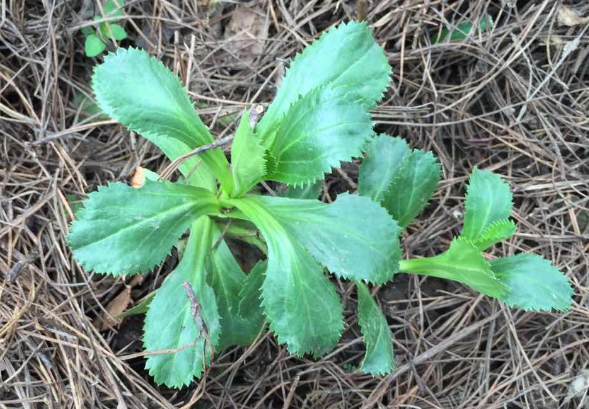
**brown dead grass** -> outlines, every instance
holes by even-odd
[[[444,179],[427,211],[410,228],[403,242],[408,254],[425,255],[442,251],[459,227],[465,180],[474,165],[499,172],[512,183],[519,233],[488,256],[531,250],[551,259],[571,278],[576,295],[573,309],[565,315],[516,311],[453,283],[402,276],[376,293],[394,333],[398,370],[379,379],[342,369],[342,364],[359,365],[363,346],[356,326],[354,293],[350,283],[338,283],[349,326],[335,352],[318,361],[292,357],[267,334],[249,349],[237,348],[220,354],[205,379],[180,392],[156,386],[143,369],[143,358],[128,358],[140,350],[140,318],[126,319],[119,328],[101,332],[92,325],[93,318],[104,316],[108,303],[126,288],[123,280],[86,274],[72,260],[65,240],[73,209],[67,195],[81,196],[107,181],[126,180],[138,165],[161,171],[167,163],[151,144],[107,120],[85,116],[71,104],[75,93],[89,94],[89,77],[96,60],[85,58],[80,28],[88,18],[81,1],[52,2],[7,0],[0,5],[0,269],[0,408],[175,408],[197,400],[202,408],[545,408],[583,407],[582,397],[566,401],[568,386],[589,360],[587,257],[589,242],[588,36],[586,23],[569,26],[558,23],[561,2],[400,0],[368,1],[367,17],[395,70],[391,90],[375,114],[379,131],[408,138],[411,145],[433,150],[443,163]],[[231,116],[251,103],[270,101],[287,60],[326,28],[355,16],[355,1],[263,0],[225,7],[208,15],[203,1],[163,0],[157,2],[130,1],[125,19],[130,38],[123,46],[141,44],[166,62],[187,83],[204,119],[221,138],[232,131]],[[254,10],[269,32],[258,55],[245,54],[259,47],[238,47],[222,34],[233,14],[245,7]],[[428,38],[438,30],[465,21],[477,21],[490,12],[498,23],[494,30],[459,43],[430,45]],[[172,259],[130,292],[135,302],[156,288],[174,265]],[[346,164],[343,172],[328,176],[329,194],[347,187],[357,174],[356,164]],[[582,18],[589,15],[589,5],[568,2]],[[567,54],[565,44],[578,40],[576,49]]]

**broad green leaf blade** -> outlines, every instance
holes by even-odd
[[[168,352],[147,356],[146,368],[158,384],[165,384],[170,387],[177,388],[190,384],[194,377],[200,377],[206,364],[210,364],[211,348],[218,345],[220,332],[220,320],[214,292],[206,283],[206,262],[212,243],[212,221],[207,217],[202,217],[192,225],[186,253],[178,266],[166,279],[150,304],[145,320],[143,341],[146,351],[174,350],[177,352]],[[206,335],[201,332],[191,312],[191,305],[182,284],[186,282],[190,283],[197,300],[202,306],[200,314],[205,325]]]
[[[363,196],[368,196],[377,202],[383,202],[387,196],[398,193],[389,191],[389,187],[397,175],[403,163],[403,159],[411,153],[411,151],[406,141],[398,137],[391,137],[385,134],[379,134],[367,146],[366,153],[359,170],[358,187],[359,194]]]
[[[117,24],[112,24],[104,23],[100,25],[100,28],[103,34],[109,39],[111,35],[109,31],[108,27],[109,25],[112,32],[112,36],[116,41],[120,41],[126,38],[127,38],[127,34],[123,27],[121,25]]]
[[[401,230],[382,207],[369,198],[355,195],[341,194],[334,203],[328,205],[317,200],[306,200],[259,196],[251,199],[263,205],[265,209],[321,263],[332,272],[346,279],[363,280],[380,284],[389,281],[398,270],[401,251],[398,236]]]
[[[511,215],[512,209],[512,195],[509,189],[509,185],[498,175],[492,172],[480,170],[476,167],[470,176],[465,203],[464,227],[461,236],[469,240],[474,241],[478,240],[484,231],[493,223],[507,218]]]
[[[91,34],[86,37],[85,42],[85,53],[87,57],[93,57],[97,56],[103,52],[106,48],[106,46],[102,40],[95,34]]]
[[[504,219],[491,223],[478,240],[473,243],[479,250],[483,251],[495,244],[502,241],[507,239],[513,235],[516,231],[516,226],[513,221]]]
[[[402,228],[407,227],[414,218],[421,212],[428,202],[439,182],[441,173],[441,167],[431,152],[426,153],[420,150],[414,150],[404,158],[403,163],[397,174],[397,176],[390,185],[385,197],[383,205]]]
[[[261,197],[248,196],[228,201],[240,209],[260,229],[268,244],[268,261],[265,280],[262,289],[264,311],[270,323],[270,329],[277,335],[279,343],[287,343],[290,353],[300,355],[310,353],[317,356],[329,351],[335,346],[343,328],[342,308],[337,293],[319,265],[295,238],[276,219]]]
[[[400,272],[414,273],[442,278],[456,281],[467,285],[475,290],[487,295],[497,298],[501,298],[506,293],[507,288],[494,274],[489,264],[485,259],[481,252],[470,242],[463,238],[459,238],[452,241],[449,250],[437,256],[429,258],[404,260],[400,264]]]
[[[167,182],[152,182],[147,179],[143,188],[135,189],[121,183],[113,183],[90,194],[84,209],[77,214],[77,220],[72,223],[69,236],[69,244],[75,258],[84,268],[100,273],[110,273],[114,275],[131,274],[148,271],[163,260],[176,242],[193,221],[203,215],[219,211],[219,206],[216,197],[204,189]]]
[[[359,323],[363,334],[364,342],[366,346],[366,353],[361,368],[363,372],[376,376],[389,373],[393,370],[395,362],[393,353],[392,336],[387,321],[379,307],[372,297],[367,287],[362,282],[357,282]]]
[[[323,188],[323,184],[321,180],[314,181],[316,182],[306,184],[302,186],[286,186],[286,189],[277,192],[279,196],[284,197],[296,199],[317,199],[321,194]]]
[[[160,62],[142,50],[131,48],[127,49],[119,48],[116,53],[107,55],[104,63],[95,67],[92,82],[92,86],[98,105],[110,117],[118,121],[129,129],[138,133],[151,141],[163,137],[180,141],[191,149],[210,143],[213,139],[208,129],[202,122],[196,113],[192,103],[177,77]],[[231,191],[233,183],[226,158],[219,148],[203,152],[200,156],[217,177],[226,191]]]
[[[348,96],[347,100],[354,100],[373,108],[376,102],[380,100],[390,80],[391,69],[383,49],[375,41],[369,28],[366,23],[350,22],[331,29],[295,58],[285,76],[274,100],[258,126],[259,131],[263,140],[274,130],[290,108],[300,97],[308,94],[311,90],[326,86],[337,88]]]
[[[303,185],[324,177],[324,173],[329,173],[335,167],[339,167],[341,161],[348,161],[355,157],[362,156],[362,150],[373,134],[370,116],[361,105],[341,95],[340,91],[329,88],[321,88],[311,92],[294,104],[280,125],[274,138],[264,141],[275,160],[275,166],[266,178],[280,181],[289,185]]]
[[[218,346],[219,351],[233,345],[239,345],[246,346],[252,343],[258,334],[264,322],[258,288],[257,308],[253,306],[247,310],[245,314],[240,314],[240,290],[245,286],[247,278],[236,261],[227,244],[222,240],[217,248],[213,250],[211,259],[212,267],[207,280],[215,293],[219,312],[221,319],[221,334]],[[219,238],[221,233],[215,225],[214,242]]]
[[[369,196],[374,200],[381,202],[395,220],[404,228],[423,210],[438,184],[440,178],[441,168],[431,152],[426,153],[420,150],[410,150],[406,142],[399,138],[393,138],[386,135],[380,135],[369,145],[366,156],[360,169],[359,182],[359,194]]]
[[[257,314],[257,310],[261,310],[261,299],[262,295],[261,290],[264,281],[265,273],[267,269],[267,261],[259,261],[247,276],[243,283],[242,287],[239,293],[240,302],[239,303],[239,314],[244,317],[247,317],[251,314]]]
[[[568,278],[548,261],[537,255],[531,254],[519,254],[511,257],[494,259],[490,263],[494,274],[507,286],[508,290],[506,294],[499,298],[510,306],[535,311],[566,311],[571,308],[573,291]]]
[[[249,112],[244,109],[241,120],[233,141],[231,151],[231,161],[233,177],[235,184],[232,196],[237,197],[248,191],[263,177],[266,172],[266,149],[261,146],[257,135],[255,135],[250,125],[249,116]]]

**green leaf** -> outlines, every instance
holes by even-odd
[[[404,228],[423,210],[438,184],[440,177],[441,167],[431,152],[426,153],[420,150],[410,151],[405,141],[399,138],[392,138],[386,135],[380,135],[369,145],[366,156],[360,169],[359,182],[359,191],[361,195],[370,196],[373,200],[380,201],[400,226]]]
[[[364,342],[366,346],[366,353],[362,363],[361,370],[374,376],[390,373],[393,369],[395,364],[393,351],[392,338],[387,321],[379,307],[372,297],[367,287],[362,282],[357,282],[359,323],[363,334]]]
[[[106,48],[106,46],[102,40],[95,34],[91,34],[86,37],[85,42],[85,53],[87,57],[93,57],[97,56],[103,52]]]
[[[267,206],[262,197],[246,196],[238,199],[233,199],[228,202],[239,208],[260,229],[268,244],[268,260],[265,280],[262,289],[264,311],[270,323],[270,329],[277,335],[279,343],[287,343],[290,353],[301,355],[308,353],[318,356],[332,349],[341,335],[343,328],[342,308],[337,294],[332,284],[323,273],[323,269],[294,237],[282,225]]]
[[[285,76],[274,100],[258,125],[258,130],[263,140],[276,129],[278,124],[293,104],[302,96],[319,87],[329,86],[347,95],[346,100],[354,100],[373,108],[376,102],[380,100],[390,80],[391,69],[383,49],[375,42],[371,31],[366,23],[350,22],[331,29],[327,32],[295,58]]]
[[[270,150],[276,163],[274,169],[268,172],[268,179],[280,181],[290,185],[300,185],[313,182],[340,165],[340,161],[348,161],[355,157],[361,156],[365,143],[371,139],[373,125],[369,115],[363,106],[342,95],[340,91],[329,88],[321,88],[311,92],[294,104],[280,125],[274,137],[264,141],[265,146]]]
[[[139,133],[156,144],[159,138],[177,139],[191,149],[210,143],[213,139],[209,131],[199,118],[185,90],[177,77],[155,58],[151,58],[145,51],[132,48],[127,49],[119,48],[116,53],[107,55],[104,63],[95,67],[92,84],[98,105],[110,117],[118,121],[129,129]],[[211,149],[199,155],[220,181],[226,192],[231,192],[233,188],[232,178],[226,158],[220,149]]]
[[[495,244],[499,242],[507,239],[513,235],[516,231],[516,226],[513,221],[504,219],[491,223],[478,240],[473,243],[479,250],[483,251]]]
[[[320,180],[316,180],[315,182],[306,184],[301,186],[284,186],[287,187],[283,190],[277,191],[278,196],[296,199],[317,199],[321,194],[323,187],[323,182]]]
[[[224,240],[213,250],[211,258],[212,267],[208,278],[208,282],[215,292],[218,309],[221,319],[221,334],[218,346],[219,351],[233,345],[239,345],[246,346],[252,343],[258,334],[264,322],[258,288],[257,304],[251,303],[248,309],[241,313],[240,309],[241,301],[240,291],[246,285],[247,279]],[[215,225],[214,242],[218,240],[221,233]]]
[[[127,34],[123,27],[122,26],[117,24],[112,24],[104,23],[100,25],[100,29],[103,34],[109,39],[111,35],[109,31],[108,27],[109,25],[112,32],[112,38],[117,41],[120,41],[126,38],[127,38]]]
[[[568,278],[548,261],[537,255],[531,254],[520,254],[510,257],[494,259],[490,263],[493,271],[499,280],[507,286],[508,290],[506,294],[499,298],[510,306],[535,311],[566,311],[571,308],[573,291]]]
[[[469,22],[464,22],[457,25],[455,30],[444,29],[437,35],[432,36],[431,40],[432,44],[435,44],[444,41],[452,41],[461,40],[469,38],[471,32],[473,28],[473,24]],[[494,27],[494,23],[491,16],[489,15],[483,17],[480,21],[479,27],[480,32],[484,32],[489,30]],[[473,35],[477,35],[477,32],[474,32]]]
[[[233,141],[231,151],[231,161],[233,177],[235,184],[232,197],[238,197],[252,188],[264,175],[266,171],[266,149],[260,145],[260,141],[250,126],[249,115],[248,111],[244,109],[241,120]]]
[[[369,198],[355,195],[341,194],[334,203],[328,205],[317,200],[301,200],[263,196],[252,198],[259,203],[293,236],[322,264],[332,272],[346,279],[364,280],[380,284],[389,281],[398,270],[401,253],[398,236],[400,229],[383,208]]]
[[[390,185],[385,198],[383,205],[398,223],[403,228],[407,227],[414,218],[423,210],[439,183],[441,171],[441,167],[431,152],[426,153],[420,150],[414,150],[404,158],[401,168],[398,172],[396,177]]]
[[[385,134],[379,134],[367,146],[366,153],[359,170],[358,187],[359,195],[371,197],[373,201],[382,202],[390,195],[389,187],[397,175],[402,166],[403,159],[411,153],[411,151],[406,141],[398,137],[391,137]]]
[[[220,331],[220,320],[214,292],[206,283],[206,262],[212,243],[212,223],[209,217],[202,217],[193,223],[185,256],[175,270],[165,280],[150,305],[145,319],[143,340],[145,349],[149,351],[172,350],[176,351],[149,355],[146,364],[146,368],[158,384],[165,384],[170,387],[179,388],[190,383],[194,377],[200,377],[206,364],[210,363],[211,347],[204,333],[202,335],[192,314],[189,300],[182,284],[189,282],[197,299],[202,307],[200,314],[205,325],[209,341],[214,346],[218,346]]]
[[[265,273],[267,269],[267,261],[259,261],[246,277],[239,293],[240,302],[239,303],[239,315],[246,317],[253,313],[257,315],[257,311],[261,309],[261,295],[262,297],[261,289],[264,281]]]
[[[114,275],[131,274],[146,272],[162,261],[182,234],[194,220],[205,214],[219,211],[218,202],[214,195],[204,189],[167,182],[152,182],[147,179],[143,188],[135,189],[121,183],[113,183],[106,187],[99,187],[98,191],[90,194],[84,209],[77,214],[77,220],[70,226],[69,243],[75,259],[88,270],[93,270],[98,273],[110,273]]]
[[[497,298],[501,298],[506,293],[507,288],[494,274],[489,264],[485,259],[480,251],[470,242],[463,238],[457,238],[452,241],[449,250],[439,255],[430,258],[403,260],[400,264],[400,271],[432,276],[456,281],[467,285],[475,290],[487,295]]]
[[[477,241],[489,226],[493,223],[507,218],[511,215],[512,209],[512,196],[507,183],[502,180],[500,176],[489,171],[485,171],[475,168],[470,176],[465,203],[464,227],[461,236],[472,241]]]
[[[107,17],[119,16],[123,16],[124,15],[121,9],[125,4],[125,0],[109,0],[104,4],[103,9],[104,12]]]
[[[86,37],[92,34],[95,34],[95,31],[93,27],[91,26],[86,26],[81,28],[81,31],[85,37]]]

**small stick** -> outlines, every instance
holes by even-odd
[[[229,136],[218,139],[213,142],[199,147],[186,154],[183,155],[177,158],[165,168],[160,177],[160,179],[168,179],[171,174],[187,159],[191,157],[212,149],[218,148],[225,145],[229,143],[234,139],[234,135],[229,135]]]
[[[195,341],[199,339],[204,335],[205,341],[204,345],[208,344],[210,348],[211,360],[213,357],[214,349],[207,332],[206,325],[203,320],[201,314],[202,306],[200,302],[198,301],[190,283],[185,281],[182,286],[185,291],[190,303],[191,314],[194,320],[199,331]],[[205,361],[204,350],[203,352],[203,367]]]
[[[29,254],[25,259],[26,260],[16,262],[6,275],[6,280],[11,283],[15,281],[18,275],[24,266],[27,265],[33,261],[39,256],[37,250],[32,250]]]
[[[358,0],[357,3],[357,20],[360,21],[366,21],[367,19],[367,1],[365,0]]]

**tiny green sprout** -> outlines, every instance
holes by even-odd
[[[393,371],[395,359],[389,323],[372,294],[369,285],[384,285],[400,273],[419,274],[452,280],[513,307],[534,311],[566,311],[572,304],[572,290],[568,279],[556,268],[536,254],[520,254],[488,260],[485,251],[514,234],[517,228],[511,219],[512,197],[508,184],[496,173],[475,168],[468,181],[463,229],[446,251],[432,257],[403,259],[399,235],[428,204],[440,180],[442,168],[433,153],[411,148],[403,139],[375,133],[370,110],[377,106],[390,81],[391,67],[367,24],[353,22],[332,28],[293,59],[274,100],[262,114],[258,105],[243,111],[232,140],[230,162],[201,119],[180,80],[159,61],[138,48],[118,49],[95,68],[91,86],[101,112],[157,145],[178,167],[182,177],[173,183],[147,170],[132,186],[114,182],[91,193],[70,228],[69,243],[74,258],[85,270],[118,276],[147,273],[162,263],[175,247],[184,249],[177,265],[158,290],[129,314],[146,311],[143,339],[145,350],[161,352],[148,354],[145,365],[157,383],[179,388],[201,376],[216,354],[233,345],[249,345],[268,329],[292,354],[320,356],[334,349],[345,327],[341,302],[330,275],[356,283],[358,320],[366,351],[359,370],[376,376]],[[357,192],[340,194],[332,204],[319,201],[325,174],[343,163],[362,156]],[[251,271],[244,271],[228,247],[228,238],[247,242],[263,255]],[[267,180],[287,185],[274,196],[260,195],[257,185]]]
[[[82,32],[85,37],[85,53],[87,57],[94,57],[99,55],[105,51],[109,40],[116,41],[120,41],[127,38],[127,33],[121,24],[117,24],[107,21],[99,24],[97,29],[88,26],[81,29]],[[125,16],[121,10],[126,0],[108,0],[102,7],[105,18],[118,17]],[[103,21],[103,15],[95,15],[93,21]]]
[[[431,43],[434,44],[446,41],[452,41],[463,40],[475,35],[480,31],[481,33],[493,29],[495,25],[491,16],[486,14],[479,22],[477,31],[473,31],[474,25],[469,22],[464,22],[460,23],[454,28],[452,30],[444,29],[435,34],[431,38]]]

